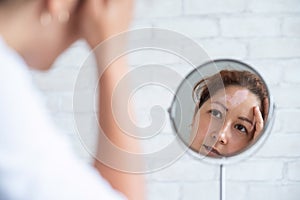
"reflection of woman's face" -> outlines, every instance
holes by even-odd
[[[227,86],[224,91],[222,89],[218,91],[200,107],[195,116],[192,127],[191,144],[192,149],[204,155],[208,155],[213,157],[228,156],[238,152],[247,146],[252,140],[254,132],[254,107],[261,106],[256,95],[252,93],[247,89],[237,86]]]

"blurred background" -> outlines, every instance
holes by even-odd
[[[265,79],[269,86],[277,107],[276,118],[272,132],[263,147],[250,158],[238,164],[226,166],[226,198],[232,200],[263,200],[267,199],[278,200],[284,199],[293,200],[299,199],[300,193],[300,0],[217,0],[213,1],[203,0],[136,0],[136,6],[132,29],[152,27],[164,28],[176,31],[190,37],[202,47],[212,59],[221,58],[227,58],[238,59],[252,65]],[[55,123],[61,128],[63,134],[67,136],[73,145],[74,149],[85,162],[90,162],[91,158],[80,142],[76,129],[73,113],[73,97],[75,82],[81,66],[89,54],[89,50],[83,41],[78,41],[57,60],[51,70],[46,72],[33,72],[34,79],[45,96],[45,100]],[[219,199],[219,167],[203,163],[187,153],[170,165],[146,175],[147,183],[148,199],[158,200]],[[162,87],[156,84],[148,84],[141,87],[135,92],[131,100],[134,104],[137,116],[136,123],[140,126],[148,126],[151,122],[150,109],[157,104],[166,110],[170,107],[173,94],[180,81],[172,83],[169,88]],[[154,63],[167,66],[177,72],[183,77],[193,68],[173,56],[161,51],[148,51],[133,53],[130,65],[131,68]],[[166,120],[161,132],[151,138],[141,141],[144,152],[158,151],[172,141],[175,137],[170,125],[166,112]],[[96,133],[96,125],[91,122],[91,111],[83,109],[80,115],[88,133]],[[156,70],[148,75],[147,79],[156,83]],[[83,90],[83,99],[87,98],[87,90]],[[136,77],[142,79],[146,77]]]

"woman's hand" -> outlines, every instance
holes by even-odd
[[[264,98],[263,102],[264,116],[263,117],[264,121],[267,121],[269,110],[269,100],[267,96],[266,98]]]
[[[79,3],[82,4],[78,7],[79,11],[79,26],[78,28],[81,36],[86,39],[91,48],[96,47],[99,43],[115,34],[125,31],[128,29],[132,15],[133,9],[133,0],[84,0]]]
[[[262,131],[264,127],[264,120],[262,116],[262,112],[261,114],[259,107],[257,106],[253,108],[254,112],[254,125],[255,133],[254,131],[253,141],[255,142],[257,138],[260,134]]]
[[[255,131],[254,134],[253,141],[256,141],[257,137],[259,136],[262,131],[264,127],[265,122],[267,121],[269,108],[269,100],[266,96],[263,101],[263,115],[261,112],[258,106],[254,107],[253,113],[254,111],[254,127]]]

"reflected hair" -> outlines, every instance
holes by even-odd
[[[0,0],[0,5],[3,4],[3,5],[8,4],[12,4],[24,2],[34,1],[32,0]]]
[[[193,89],[193,97],[197,104],[195,114],[199,108],[218,91],[227,87],[232,86],[237,86],[241,87],[246,88],[251,92],[257,96],[260,101],[261,106],[260,107],[264,121],[267,115],[266,110],[268,109],[263,107],[267,105],[265,105],[263,101],[268,100],[268,94],[266,86],[259,76],[255,74],[248,71],[228,70],[223,70],[218,73],[211,76],[203,79],[196,83]]]

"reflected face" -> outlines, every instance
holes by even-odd
[[[250,145],[255,133],[256,116],[255,111],[260,105],[258,97],[247,89],[237,86],[229,86],[222,90],[218,91],[202,105],[195,115],[192,127],[191,142],[191,148],[199,153],[213,157],[230,156],[240,151],[249,145]]]

